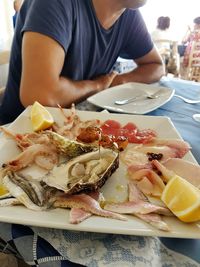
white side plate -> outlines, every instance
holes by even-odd
[[[155,85],[151,85],[139,83],[127,83],[121,85],[109,88],[94,95],[88,98],[87,97],[87,101],[97,106],[108,110],[122,113],[137,114],[145,114],[150,112],[158,108],[168,102],[172,98],[174,94],[174,90],[172,89]],[[117,100],[121,100],[141,95],[151,94],[156,92],[159,91],[159,97],[155,99],[142,98],[138,99],[131,103],[121,106],[115,104],[114,102]]]

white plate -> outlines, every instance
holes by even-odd
[[[94,95],[88,98],[87,97],[87,101],[95,105],[108,110],[122,113],[137,114],[145,114],[150,112],[158,108],[168,102],[172,98],[174,94],[174,90],[172,89],[155,85],[151,85],[139,83],[127,83],[121,85],[109,88]],[[140,95],[144,95],[154,93],[156,92],[159,91],[159,97],[155,99],[140,98],[131,103],[124,105],[116,105],[114,102],[117,100],[122,100],[128,98],[134,97]]]
[[[63,209],[57,209],[40,212],[32,211],[22,206],[16,206],[14,207],[6,207],[0,208],[0,221],[4,222],[46,227],[72,230],[96,232],[107,233],[126,234],[130,235],[153,236],[179,237],[186,238],[200,238],[200,224],[186,224],[181,222],[175,218],[165,218],[171,229],[170,233],[157,230],[148,224],[133,216],[128,216],[128,221],[122,221],[94,216],[77,225],[69,224],[69,210]],[[79,111],[78,114],[82,120],[86,120],[95,118],[103,120],[114,119],[124,124],[131,121],[137,124],[140,129],[151,128],[157,131],[159,137],[166,138],[181,138],[168,117],[160,117],[131,115],[102,113]],[[126,187],[121,187],[119,191],[119,184],[125,184],[126,180],[125,175],[125,170],[121,163],[119,169],[113,174],[102,188],[105,198],[110,199],[123,199],[126,192]],[[14,142],[2,136],[0,138],[0,163],[2,163],[15,155],[18,151]],[[28,131],[31,132],[31,126],[29,117],[30,111],[30,106],[14,123],[10,125],[9,129],[16,132],[23,133]],[[60,121],[61,117],[60,111],[57,109],[51,108],[49,109],[56,121]],[[196,162],[191,153],[188,153],[184,158],[192,162]]]

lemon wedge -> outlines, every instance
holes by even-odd
[[[50,127],[54,122],[54,120],[52,116],[47,109],[38,102],[36,100],[32,106],[31,111],[31,115],[30,115],[32,126],[34,131],[44,130]]]
[[[166,205],[181,221],[188,222],[194,222],[200,220],[200,190],[184,179],[177,175],[175,175],[175,176],[171,178],[169,182],[167,184],[162,194],[161,199]]]
[[[1,184],[0,187],[0,198],[2,198],[8,194],[9,192],[5,186]]]

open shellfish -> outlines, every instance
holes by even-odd
[[[96,190],[101,187],[112,174],[119,166],[119,157],[118,152],[114,151],[110,149],[100,148],[100,150],[90,152],[72,159],[66,163],[63,163],[58,166],[54,167],[42,180],[48,185],[56,188],[70,194],[76,193],[82,191],[92,191]]]

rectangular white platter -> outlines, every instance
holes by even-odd
[[[36,226],[61,229],[95,232],[145,236],[159,236],[166,237],[189,238],[200,238],[200,223],[188,224],[182,222],[175,218],[164,217],[164,219],[171,228],[170,232],[159,231],[148,224],[133,216],[128,216],[128,221],[123,221],[105,218],[97,216],[93,216],[78,225],[69,224],[69,210],[65,209],[54,209],[40,212],[32,211],[22,206],[17,206],[13,207],[0,207],[0,221],[2,222],[13,223]],[[173,139],[175,138],[182,139],[170,119],[166,117],[118,114],[111,114],[104,112],[77,111],[77,113],[83,121],[90,119],[99,119],[103,121],[109,119],[113,119],[119,121],[123,125],[129,122],[133,122],[141,129],[145,129],[150,128],[156,130],[158,137]],[[112,199],[123,199],[125,192],[122,190],[120,191],[117,185],[124,183],[126,173],[125,169],[121,164],[118,170],[113,174],[102,188],[105,198]],[[8,127],[12,132],[19,133],[31,132],[32,130],[29,116],[30,114],[30,106]],[[2,135],[0,137],[0,164],[11,158],[18,153],[19,153],[14,142]],[[53,116],[56,122],[61,122],[61,112],[55,108],[49,108],[49,110]],[[196,164],[196,161],[190,152],[184,158]]]

